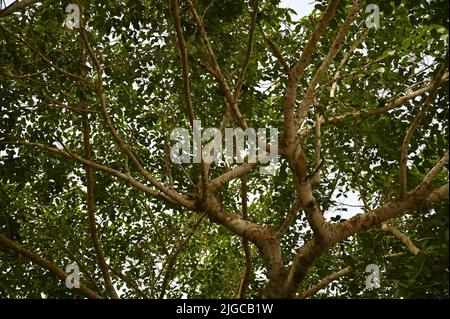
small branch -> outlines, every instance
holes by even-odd
[[[183,75],[183,86],[184,98],[188,113],[188,117],[192,128],[195,117],[193,108],[192,103],[190,87],[189,78],[189,71],[188,56],[186,47],[186,43],[181,25],[181,22],[179,8],[179,4],[178,0],[171,0],[170,5],[173,16],[176,33],[178,42],[178,46],[180,57],[182,63]]]
[[[286,234],[289,228],[294,222],[301,208],[301,202],[299,199],[295,199],[293,203],[291,208],[285,219],[283,223],[280,227],[277,232],[277,237],[280,239]]]
[[[96,111],[83,108],[78,108],[72,107],[68,105],[50,97],[46,96],[44,96],[43,99],[48,101],[55,105],[55,107],[69,110],[75,113],[81,113],[79,114],[86,113],[99,113]]]
[[[103,69],[98,58],[90,46],[84,26],[80,25],[80,35],[83,45],[94,64],[98,77],[97,86],[97,90],[100,103],[100,110],[107,128],[112,135],[114,140],[121,150],[128,156],[130,161],[136,168],[141,175],[155,187],[173,201],[179,204],[184,205],[188,203],[174,190],[168,189],[164,186],[151,174],[145,169],[143,167],[133,152],[119,135],[107,111],[106,105],[105,90],[103,84]]]
[[[342,68],[347,64],[354,50],[363,42],[367,35],[370,30],[371,29],[366,29],[365,31],[360,34],[352,44],[348,51],[345,53],[341,61],[333,78],[333,81],[332,86],[330,90],[330,97],[335,97],[335,93],[337,86],[337,80],[340,76]]]
[[[425,187],[429,187],[431,185],[432,181],[435,177],[443,168],[448,162],[449,160],[449,152],[447,152],[435,165],[427,174],[420,183],[421,184],[417,185],[414,191],[417,191]]]
[[[203,214],[196,222],[187,235],[183,236],[184,240],[172,251],[168,257],[168,261],[166,270],[160,292],[159,299],[163,299],[165,295],[166,291],[170,278],[172,272],[176,262],[178,256],[186,246],[189,242],[192,237],[196,232],[198,228],[207,214]]]
[[[116,291],[112,283],[108,268],[98,234],[97,230],[95,212],[94,187],[94,176],[92,167],[85,165],[87,188],[87,207],[89,218],[89,224],[90,232],[96,254],[97,259],[108,293],[112,299],[119,299]],[[83,129],[84,155],[87,160],[91,162],[92,158],[90,140],[90,131],[88,118],[83,115]]]
[[[41,2],[41,0],[22,0],[20,1],[16,1],[0,11],[0,18],[2,18],[10,15],[14,13],[22,10],[27,8],[32,5],[38,2]]]
[[[41,149],[49,152],[66,156],[68,158],[90,166],[95,169],[105,172],[122,180],[134,187],[153,197],[162,199],[171,204],[177,203],[163,193],[157,190],[155,190],[143,184],[128,174],[126,174],[94,161],[90,161],[78,155],[73,152],[66,149],[62,150],[41,143],[20,141],[18,142],[0,142],[0,144],[24,145],[28,146],[37,147]],[[193,202],[187,199],[183,198],[183,206],[189,209],[194,209],[195,207]]]
[[[315,131],[315,157],[314,172],[312,176],[311,185],[314,188],[319,186],[320,184],[320,166],[322,165],[321,156],[321,116],[318,112],[317,108]]]
[[[284,58],[282,53],[281,51],[271,38],[271,37],[266,36],[266,35],[260,23],[258,21],[257,23],[258,27],[263,37],[275,56],[281,64],[286,74],[289,74],[290,70],[290,66],[289,65]]]
[[[318,283],[309,289],[297,295],[298,300],[299,299],[305,299],[310,297],[316,294],[317,292],[326,287],[331,283],[339,278],[347,275],[353,272],[352,266],[348,266],[344,268],[331,274],[323,279]]]
[[[15,38],[26,45],[29,49],[35,53],[43,60],[53,68],[57,71],[65,75],[70,78],[72,78],[82,83],[90,85],[92,84],[80,75],[69,72],[61,68],[55,64],[46,56],[35,47],[29,42],[23,38],[17,35],[2,27],[2,29],[9,33],[10,34]]]
[[[238,298],[242,299],[245,298],[248,284],[252,273],[253,264],[253,260],[251,248],[249,241],[244,238],[242,239],[245,256],[245,269],[239,287]],[[242,216],[244,220],[248,220],[248,210],[247,203],[248,199],[247,192],[248,194],[247,178],[245,174],[241,178],[242,187],[241,191],[242,205]]]
[[[401,241],[411,254],[415,256],[420,252],[420,249],[416,246],[414,244],[409,237],[405,234],[404,234],[396,228],[387,224],[388,223],[382,223],[381,228],[383,231],[388,232],[390,233],[400,241]]]
[[[331,63],[335,57],[342,47],[345,39],[348,34],[350,26],[354,19],[362,4],[362,0],[355,0],[351,11],[346,18],[344,23],[340,28],[336,37],[327,55],[318,69],[310,83],[307,90],[303,97],[300,105],[298,110],[295,115],[295,124],[297,128],[300,128],[308,112],[308,111],[314,100],[314,97],[316,93],[316,87],[319,82],[325,73],[328,69]]]
[[[401,149],[400,160],[400,197],[405,198],[407,190],[407,162],[409,147],[410,142],[413,134],[425,117],[428,109],[431,104],[435,98],[439,87],[445,74],[448,67],[449,60],[448,59],[448,51],[446,57],[446,61],[441,67],[435,79],[432,83],[430,88],[429,95],[425,99],[421,108],[407,132],[404,138]]]
[[[326,119],[322,118],[321,123],[322,126],[327,126],[336,124],[343,121],[346,117],[351,117],[357,120],[361,119],[365,116],[373,116],[383,114],[389,111],[397,108],[405,104],[406,102],[431,90],[433,82],[423,87],[412,92],[408,93],[401,97],[397,98],[385,106],[381,108],[371,109],[365,109],[358,111],[353,111],[334,116]],[[314,132],[314,126],[305,128],[300,131],[300,139],[302,140]],[[449,80],[448,79],[448,72],[442,77],[442,82]]]
[[[247,122],[240,111],[235,98],[232,93],[226,81],[213,50],[210,42],[203,26],[202,20],[198,14],[192,0],[186,0],[190,8],[204,45],[208,56],[212,65],[212,69],[209,71],[214,75],[222,90],[228,103],[234,112],[241,126],[244,130],[248,128]]]
[[[257,14],[258,14],[259,0],[256,0],[254,6],[251,16],[250,28],[248,38],[247,48],[242,68],[241,69],[234,94],[235,100],[239,102],[239,98],[243,84],[244,84],[245,76],[250,60],[253,50],[254,42],[254,38],[256,26]]]
[[[167,134],[165,134],[164,137],[164,158],[166,169],[167,174],[169,181],[169,187],[172,188],[174,187],[174,183],[172,173],[170,158],[170,147],[169,140]]]
[[[49,260],[43,258],[37,254],[24,248],[20,245],[12,241],[8,238],[1,234],[0,235],[0,245],[5,247],[23,256],[29,260],[54,274],[64,283],[68,276],[69,275]],[[80,288],[72,288],[76,291],[83,296],[90,299],[102,299],[102,297],[84,285],[80,283]]]
[[[311,36],[303,51],[299,60],[289,72],[289,81],[286,90],[283,103],[284,123],[284,128],[285,130],[281,141],[288,145],[288,152],[292,153],[295,152],[294,146],[295,136],[295,126],[294,111],[297,92],[298,83],[302,77],[309,63],[310,59],[319,40],[328,25],[334,16],[339,0],[330,0]]]

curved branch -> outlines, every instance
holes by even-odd
[[[186,105],[191,126],[193,126],[193,122],[195,118],[192,102],[191,95],[189,79],[189,67],[187,51],[186,47],[186,43],[181,25],[181,23],[178,0],[171,0],[170,3],[171,10],[173,14],[175,28],[177,37],[178,45],[179,52],[182,64],[183,76],[183,86],[184,98]]]
[[[295,296],[298,287],[305,277],[308,271],[318,258],[322,255],[333,245],[357,233],[362,230],[371,228],[387,220],[418,209],[420,208],[449,198],[449,185],[447,184],[431,191],[424,190],[408,193],[405,199],[393,200],[369,212],[363,214],[359,214],[345,221],[333,226],[332,231],[332,238],[330,242],[320,242],[315,239],[310,241],[300,248],[290,268],[285,286],[285,297],[291,297]]]
[[[132,151],[125,142],[119,135],[115,128],[110,116],[107,111],[106,106],[105,90],[103,84],[103,69],[98,58],[90,46],[84,26],[80,25],[80,35],[82,42],[96,69],[98,77],[97,86],[98,95],[100,103],[100,111],[108,129],[112,135],[116,143],[120,148],[128,157],[141,175],[160,191],[177,203],[181,204],[185,203],[184,199],[176,191],[169,189],[164,186],[152,175],[145,169],[142,166]]]
[[[38,2],[41,2],[41,0],[19,0],[21,1],[16,1],[0,11],[0,18],[2,18],[10,15],[14,13],[22,10]]]
[[[365,109],[358,111],[347,112],[340,115],[333,116],[326,119],[322,118],[321,122],[321,126],[327,126],[331,125],[336,124],[343,121],[346,117],[352,117],[355,119],[360,119],[366,116],[373,116],[382,114],[399,107],[406,103],[406,102],[431,90],[433,84],[431,83],[415,91],[408,93],[403,96],[396,99],[385,106],[381,108],[373,109]],[[314,132],[315,124],[314,126],[305,128],[300,131],[300,139],[303,139],[308,136]],[[448,72],[442,77],[442,82],[449,80],[448,79]]]
[[[31,251],[24,248],[20,245],[14,242],[5,236],[0,233],[0,245],[1,245],[23,256],[28,259],[34,263],[51,272],[57,276],[64,284],[68,274],[66,273],[52,262],[46,259]],[[102,299],[102,297],[84,285],[80,283],[80,287],[73,289],[80,294],[90,299]]]
[[[410,142],[415,131],[423,120],[429,107],[435,98],[437,94],[437,90],[440,85],[448,67],[448,51],[446,57],[446,62],[442,65],[435,79],[432,83],[430,88],[429,95],[425,99],[421,108],[407,132],[404,138],[401,149],[400,160],[400,195],[403,199],[406,195],[407,189],[407,162],[409,147]]]
[[[297,295],[298,300],[299,299],[304,299],[308,298],[312,296],[322,289],[326,287],[332,282],[339,278],[347,275],[353,272],[353,270],[351,266],[347,266],[347,267],[335,272],[324,278],[318,283],[309,289]]]
[[[420,250],[412,241],[407,235],[402,233],[401,231],[394,227],[386,224],[387,223],[382,223],[382,230],[390,233],[400,241],[408,250],[411,254],[415,256],[416,255],[420,252]]]
[[[90,161],[67,149],[61,150],[41,143],[31,142],[0,142],[2,144],[6,144],[23,145],[37,147],[43,150],[57,154],[62,155],[72,160],[74,160],[86,165],[88,165],[93,168],[107,173],[118,178],[136,188],[153,197],[161,199],[169,203],[177,203],[163,193],[158,190],[153,189],[143,184],[139,181],[134,178],[129,174],[123,173],[102,164],[100,164],[94,161]],[[196,208],[193,201],[183,198],[183,206],[192,210]]]

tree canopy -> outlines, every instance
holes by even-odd
[[[318,0],[312,13],[295,21],[292,9],[280,7],[280,0],[121,0],[19,1],[14,10],[0,15],[0,298],[448,298],[448,182],[448,22],[448,1],[442,0],[352,0]],[[252,162],[174,163],[171,158],[171,132],[177,128],[192,130],[194,120],[200,120],[202,128],[278,129],[278,163],[271,174],[262,174],[260,168],[269,166],[260,161]],[[82,285],[69,290],[65,284],[70,263],[79,266]],[[366,288],[368,264],[379,267],[379,287]],[[360,214],[346,213],[349,194],[357,194]],[[79,25],[67,25],[68,17],[78,11],[65,9],[70,3],[79,8]],[[379,7],[379,26],[367,22],[377,11],[366,10],[370,4]],[[267,142],[262,149],[267,151],[276,144]]]

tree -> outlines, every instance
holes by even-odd
[[[175,0],[165,1],[139,0],[94,2],[73,0],[80,10],[79,25],[62,24],[78,13],[64,1],[26,1],[0,19],[0,50],[0,297],[98,298],[177,298],[181,297],[226,298],[238,297],[291,298],[328,297],[357,298],[448,297],[448,1],[372,1],[380,10],[380,26],[368,20],[375,14],[364,0],[318,1],[312,14],[297,21],[291,19],[292,10],[279,7],[279,0]],[[224,162],[177,164],[171,160],[171,133],[176,127],[193,131],[194,120],[200,120],[203,128],[276,128],[279,132],[278,144],[265,141],[256,162],[230,163]],[[278,145],[278,166],[273,174],[261,174],[262,155]],[[357,193],[362,203],[361,213],[350,217],[339,203],[351,193]],[[69,274],[66,266],[75,263],[81,271],[81,287],[70,290],[63,284]],[[366,289],[366,267],[372,263],[380,269],[380,288]]]

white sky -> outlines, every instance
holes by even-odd
[[[16,0],[0,0],[0,2],[3,4],[1,5],[6,4],[6,6],[7,6],[15,1]],[[2,7],[3,9],[3,6]]]
[[[302,17],[306,16],[310,14],[314,8],[315,1],[311,0],[281,0],[280,7],[289,8],[290,8],[294,9],[297,13],[297,15],[293,17],[295,21]]]

